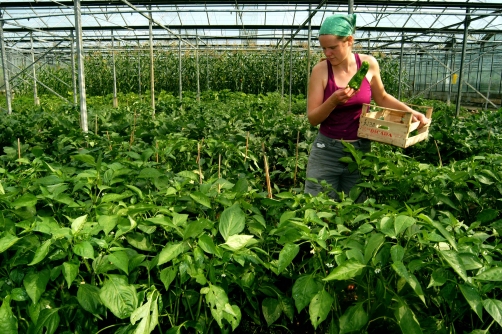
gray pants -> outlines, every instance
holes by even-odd
[[[350,152],[344,152],[345,148],[341,141],[330,138],[319,133],[314,142],[309,157],[306,174],[307,179],[305,183],[305,192],[315,196],[320,192],[325,190],[321,184],[321,181],[326,181],[333,189],[328,195],[332,198],[338,200],[338,196],[337,192],[343,192],[348,195],[350,190],[360,181],[360,174],[358,170],[350,172],[347,164],[338,160],[345,156],[351,156]],[[371,141],[366,139],[361,139],[351,143],[355,149],[366,153],[371,150]],[[359,197],[358,202],[364,201],[364,195]],[[317,179],[318,183],[307,180],[310,178]]]

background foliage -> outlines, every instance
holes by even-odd
[[[120,108],[111,108],[111,96],[89,98],[89,134],[80,132],[78,110],[53,99],[43,99],[40,108],[27,98],[15,99],[13,114],[0,117],[0,248],[2,259],[0,270],[0,324],[2,333],[140,333],[301,332],[358,333],[387,331],[393,333],[501,333],[500,277],[502,273],[499,237],[502,227],[502,168],[500,118],[502,111],[480,113],[456,120],[450,107],[433,101],[412,101],[421,104],[434,104],[435,110],[430,140],[405,149],[375,143],[367,155],[353,151],[346,164],[360,168],[364,178],[358,189],[338,203],[321,194],[315,198],[302,193],[309,146],[318,131],[306,122],[304,97],[294,96],[292,112],[278,93],[254,95],[223,90],[203,92],[199,102],[194,94],[186,93],[182,101],[172,93],[159,93],[156,116],[152,117],[148,101],[133,94],[120,94]],[[265,156],[270,170],[272,199],[267,196]],[[362,189],[370,199],[358,205],[353,200]]]

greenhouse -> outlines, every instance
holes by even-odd
[[[0,255],[0,333],[366,333],[502,333],[502,257],[500,239],[502,220],[502,2],[498,0],[450,1],[368,0],[364,1],[158,0],[0,0]],[[344,170],[339,182],[354,178],[348,190],[318,175],[333,173],[335,164]],[[327,31],[330,18],[353,29],[345,35]],[[357,97],[357,111],[349,121],[343,113]],[[332,59],[343,52],[346,74]],[[350,122],[350,135],[337,136],[344,122]],[[342,156],[327,163],[333,152],[335,145]]]

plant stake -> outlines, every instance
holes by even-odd
[[[272,192],[270,178],[268,165],[267,158],[265,152],[265,147],[264,143],[262,143],[262,147],[264,156],[265,176],[266,178],[267,192],[268,192],[267,196],[268,198],[272,198]]]

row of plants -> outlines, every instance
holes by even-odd
[[[352,154],[345,162],[363,173],[363,183],[338,203],[321,194],[315,198],[302,192],[309,146],[317,132],[304,118],[305,102],[301,95],[293,99],[292,113],[278,94],[254,95],[223,91],[203,93],[199,102],[188,93],[183,100],[163,92],[154,118],[146,101],[138,102],[133,94],[121,98],[131,100],[130,105],[111,109],[111,97],[90,99],[88,134],[79,131],[79,117],[75,108],[44,100],[39,108],[28,107],[21,98],[14,105],[15,112],[0,119],[0,227],[0,252],[3,256],[0,272],[0,328],[2,333],[132,333],[309,332],[350,333],[354,332],[453,333],[497,333],[502,331],[501,273],[499,236],[502,228],[502,155],[488,149],[500,143],[500,124],[494,121],[489,144],[483,132],[462,133],[500,115],[502,110],[454,121],[461,125],[438,134],[450,112],[448,106],[436,104],[430,140],[404,150],[374,142],[372,152],[364,155],[347,148]],[[470,145],[470,153],[459,147],[459,155],[449,154],[452,145],[475,143]],[[353,201],[363,189],[370,199],[358,205]],[[431,144],[436,148],[434,155],[428,151]],[[272,189],[267,189],[267,175]]]
[[[228,90],[253,94],[264,94],[268,92],[280,92],[296,94],[306,94],[307,82],[307,73],[310,73],[307,49],[302,51],[278,50],[249,51],[245,50],[233,51],[187,51],[180,54],[176,49],[170,50],[156,49],[154,55],[154,87],[157,92],[164,91],[178,95],[180,87],[180,67],[181,69],[181,86],[184,91],[197,92],[197,78],[199,78],[199,90],[211,90],[215,91]],[[115,64],[117,91],[125,94],[129,93],[144,94],[151,90],[150,69],[150,54],[148,48],[136,48],[112,55],[111,51],[98,51],[86,54],[84,61],[86,91],[89,96],[104,96],[113,93],[113,61]],[[72,100],[73,85],[71,67],[67,59],[55,59],[54,64],[37,67],[37,80],[44,84],[37,87],[40,94],[51,94],[55,92],[61,96]],[[396,82],[399,70],[399,62],[380,54],[376,54],[380,62],[387,90],[393,94],[397,94],[398,88]],[[30,95],[33,91],[33,81],[29,76],[31,72],[26,70],[14,83],[14,88],[21,95]],[[310,68],[320,60],[321,54],[320,50],[312,50],[310,57]]]

